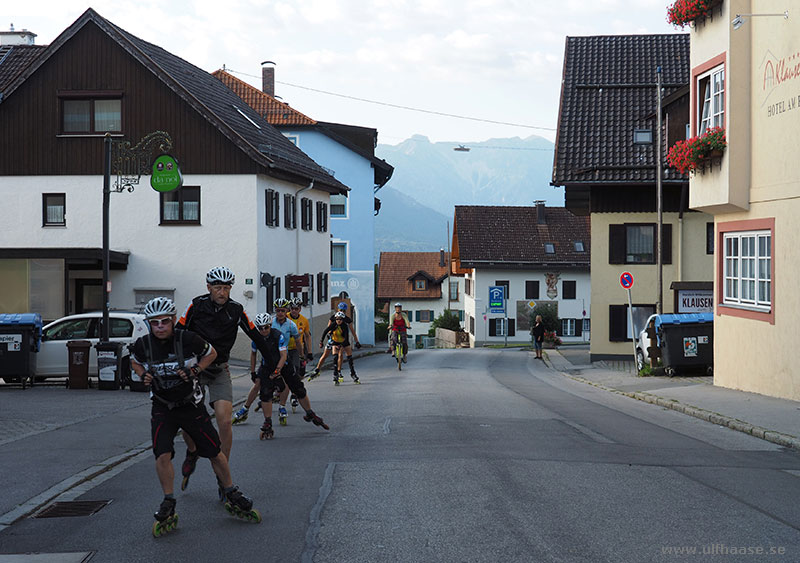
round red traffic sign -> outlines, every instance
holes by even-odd
[[[633,286],[634,282],[633,275],[629,272],[623,272],[620,277],[620,282],[621,286],[625,289],[629,289]]]

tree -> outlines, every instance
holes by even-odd
[[[537,304],[536,306],[530,314],[530,326],[533,327],[535,323],[535,317],[540,314],[546,331],[551,332],[556,331],[559,325],[559,321],[557,309],[557,305],[552,303],[544,303],[542,304]]]
[[[463,330],[461,326],[458,314],[446,308],[443,313],[432,322],[428,335],[431,336],[435,336],[435,332],[436,328],[442,328],[458,332]]]

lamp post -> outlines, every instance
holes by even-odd
[[[662,165],[661,160],[662,138],[662,69],[659,65],[656,70],[657,78],[656,84],[657,94],[656,127],[656,145],[655,149],[656,171],[657,223],[656,241],[657,263],[657,291],[656,314],[662,314],[663,310],[663,262],[662,241],[663,219],[663,206]]]

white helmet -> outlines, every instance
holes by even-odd
[[[402,304],[398,302],[399,303],[395,303],[394,306],[395,307],[401,307],[402,309]]]
[[[149,319],[160,316],[169,315],[176,315],[176,308],[172,300],[165,297],[156,297],[148,302],[145,306],[143,311],[146,318]]]
[[[303,303],[302,299],[299,297],[295,297],[291,299],[290,300],[290,307],[293,308],[301,308]]]
[[[344,312],[340,311],[339,311],[333,316],[337,319],[344,319],[346,316]]]
[[[254,323],[258,329],[260,328],[272,325],[272,316],[267,313],[262,313],[255,316]]]
[[[290,301],[288,299],[284,298],[280,297],[282,298],[278,298],[273,301],[273,307],[278,308],[284,308],[288,309],[290,305]]]
[[[231,270],[226,267],[222,266],[213,268],[207,273],[206,278],[207,283],[211,285],[233,285],[235,280],[235,276]]]

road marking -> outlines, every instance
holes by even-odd
[[[319,490],[319,495],[317,501],[311,511],[309,518],[309,527],[306,534],[305,548],[301,556],[301,563],[313,563],[314,558],[316,551],[319,547],[319,542],[318,537],[321,526],[320,516],[325,503],[332,489],[333,483],[333,475],[336,463],[329,463],[326,468],[322,484]]]
[[[387,435],[391,432],[390,426],[391,422],[391,417],[387,417],[385,420],[383,427],[383,433]]]

